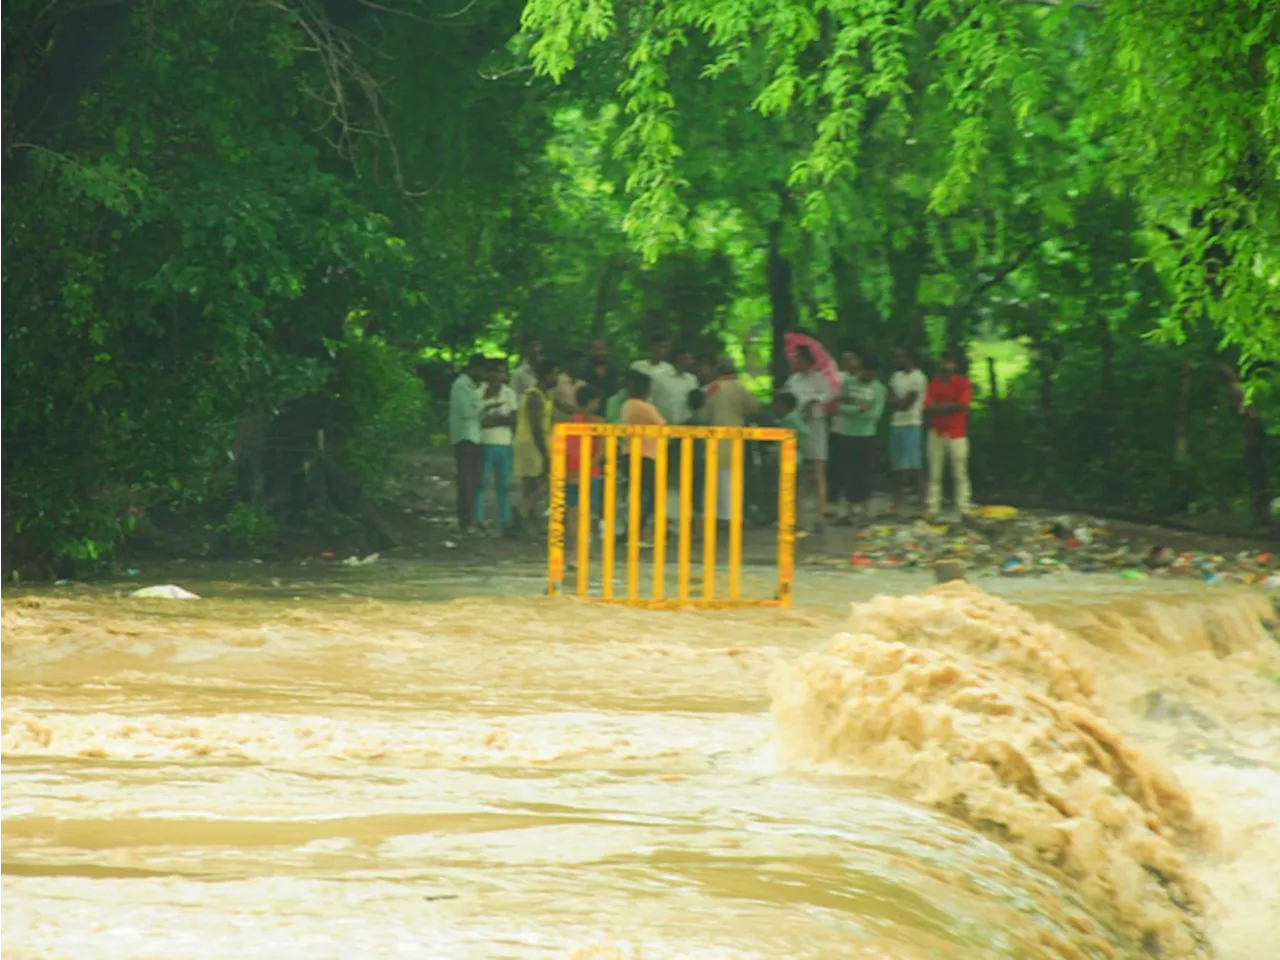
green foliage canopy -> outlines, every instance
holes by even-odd
[[[559,81],[583,56],[624,56],[627,69],[616,90],[629,121],[616,146],[628,164],[631,204],[625,227],[649,259],[683,239],[689,213],[680,117],[700,93],[671,79],[694,70],[707,85],[733,76],[745,95],[741,104],[766,117],[785,117],[804,137],[789,161],[788,185],[801,194],[806,226],[820,231],[832,221],[832,195],[857,176],[872,129],[877,123],[901,134],[928,106],[913,95],[912,65],[924,58],[933,65],[928,89],[943,98],[944,109],[928,113],[935,134],[947,138],[947,163],[929,179],[929,202],[934,211],[956,211],[992,177],[993,149],[1004,116],[1026,137],[1042,132],[1047,121],[1074,127],[1083,161],[1103,167],[1112,185],[1136,198],[1153,259],[1176,293],[1176,302],[1158,326],[1178,339],[1205,316],[1248,370],[1280,355],[1280,9],[1262,0],[1231,0],[1208,11],[1198,0],[1031,3],[1002,0],[672,0],[660,3],[595,0],[528,0],[523,17],[524,36],[537,71]],[[1053,89],[1064,81],[1080,93],[1070,117],[1053,116]]]

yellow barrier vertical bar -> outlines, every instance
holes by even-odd
[[[777,599],[783,607],[791,606],[794,573],[794,530],[796,515],[796,466],[797,444],[793,433],[782,442],[779,466],[778,526],[778,574]]]
[[[604,503],[602,513],[602,584],[601,595],[603,599],[613,598],[613,584],[615,560],[616,532],[617,458],[617,446],[616,439],[610,435],[605,441]]]
[[[704,544],[703,595],[706,600],[712,600],[715,596],[717,514],[718,440],[709,438],[705,442],[706,449],[704,486],[705,490],[704,505]]]
[[[578,481],[579,504],[578,509],[577,552],[577,593],[580,598],[589,596],[590,549],[591,535],[591,475],[594,461],[595,437],[582,435],[579,439],[580,451]]]
[[[693,462],[694,438],[687,436],[680,440],[681,445],[679,505],[678,564],[677,574],[678,582],[678,598],[682,601],[688,602],[690,594],[691,530],[693,507]]]
[[[653,574],[652,598],[659,600],[663,599],[665,586],[665,568],[667,529],[668,440],[660,438],[657,443],[655,464]]]
[[[640,523],[642,494],[641,483],[641,472],[643,456],[642,438],[632,435],[630,445],[629,528],[628,535],[627,580],[627,598],[632,601],[639,599],[639,585]]]
[[[732,440],[731,454],[730,487],[729,578],[729,600],[739,600],[741,591],[743,495],[744,441],[740,436]]]
[[[550,480],[548,534],[548,595],[559,594],[564,575],[565,503],[565,471],[566,437],[564,430],[558,426],[553,430],[550,454],[551,459],[549,475]]]

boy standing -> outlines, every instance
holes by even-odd
[[[649,376],[633,367],[626,375],[628,398],[621,408],[621,424],[641,426],[664,426],[668,422],[649,400],[652,382]],[[641,442],[642,455],[641,474],[641,531],[636,531],[637,538],[654,510],[655,464],[658,444],[667,442],[654,437],[644,437]]]
[[[604,457],[605,442],[599,438],[571,436],[566,438],[565,451],[565,466],[566,542],[576,550],[580,498],[584,495],[580,488],[580,468],[585,443],[590,461],[590,485],[586,495],[588,499],[588,515],[594,517],[599,513],[602,497],[601,462]],[[575,400],[577,409],[567,420],[571,423],[599,423],[605,420],[600,414],[601,391],[591,383],[578,387]]]
[[[649,337],[648,346],[649,359],[635,361],[631,366],[630,370],[643,374],[649,378],[648,398],[664,419],[664,423],[673,422],[675,417],[679,412],[678,405],[672,403],[672,382],[677,375],[675,368],[667,359],[670,349],[670,339],[662,334],[654,334]],[[624,388],[628,388],[628,399],[632,395],[624,380]]]
[[[968,378],[957,373],[957,364],[954,355],[944,355],[941,361],[941,375],[928,383],[924,412],[931,422],[927,438],[927,452],[929,467],[929,480],[926,519],[932,522],[936,519],[941,503],[944,460],[950,460],[957,509],[963,520],[971,511],[971,489],[968,464],[967,418],[972,396],[971,384]]]
[[[779,455],[774,443],[747,445],[753,457],[748,479],[749,512],[762,523],[775,523],[778,518]],[[787,391],[776,391],[767,406],[746,418],[746,425],[789,429],[794,432],[796,441],[796,475],[798,483],[800,467],[804,458],[803,451],[809,438],[809,425],[800,414],[796,397]]]
[[[885,388],[877,379],[878,363],[872,355],[860,356],[850,350],[841,358],[845,371],[841,384],[840,408],[832,426],[836,487],[835,500],[843,494],[852,515],[845,513],[840,522],[847,523],[867,519],[869,514],[878,423],[885,405]]]
[[[716,378],[706,386],[705,420],[709,425],[721,427],[743,427],[759,408],[759,401],[737,378],[736,365],[730,356],[722,355],[715,363]],[[732,475],[731,471],[732,441],[718,441],[717,460],[719,474],[717,482],[718,500],[718,516],[728,520],[730,512]],[[747,444],[748,455],[759,444]]]
[[[900,512],[905,506],[905,493],[908,483],[912,485],[922,505],[924,497],[924,484],[920,481],[923,470],[922,441],[924,400],[927,388],[927,378],[919,368],[913,352],[900,347],[895,353],[895,364],[897,368],[889,380],[889,407],[892,411],[890,430],[890,457],[895,496],[893,511]]]
[[[461,530],[465,532],[471,529],[475,513],[475,506],[483,469],[483,453],[481,447],[481,404],[478,392],[478,381],[485,371],[486,358],[476,353],[470,359],[465,369],[455,380],[450,391],[450,441],[455,454],[458,522]]]
[[[480,438],[483,451],[483,468],[475,506],[475,518],[477,525],[483,526],[485,518],[485,488],[492,479],[496,492],[498,516],[503,536],[512,536],[511,520],[510,493],[512,469],[512,446],[516,421],[517,401],[514,391],[506,382],[506,360],[492,360],[487,368],[486,383],[479,389],[482,408]]]
[[[674,425],[689,425],[692,412],[689,405],[689,398],[692,393],[700,390],[700,383],[695,371],[695,361],[691,350],[682,348],[676,352],[674,370],[666,387],[669,393],[668,405],[671,409],[667,420]]]

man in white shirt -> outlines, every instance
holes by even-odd
[[[681,412],[675,403],[675,391],[673,382],[677,374],[675,368],[667,359],[670,348],[670,341],[664,334],[653,334],[648,341],[649,360],[634,361],[630,369],[643,373],[650,378],[650,395],[649,402],[654,405],[667,423],[678,423],[676,416]]]
[[[828,457],[827,419],[823,408],[834,398],[834,388],[825,375],[816,369],[814,356],[807,346],[798,346],[791,360],[793,372],[784,389],[796,398],[796,410],[810,428],[810,435],[801,452],[803,459],[810,464],[816,493],[816,518],[812,528],[815,533],[822,532],[827,504],[827,484],[826,465]]]
[[[475,518],[477,525],[483,526],[485,518],[485,488],[492,480],[496,494],[498,514],[503,536],[513,536],[510,494],[513,461],[512,446],[518,406],[514,390],[506,384],[508,362],[504,359],[491,360],[486,373],[485,380],[478,388],[481,410],[480,441],[484,459],[481,478],[475,505]]]
[[[671,392],[670,404],[674,415],[667,419],[669,423],[675,425],[689,424],[692,416],[689,404],[689,393],[700,388],[701,384],[696,372],[696,363],[691,351],[682,348],[675,353],[674,371],[667,385]]]
[[[511,378],[511,388],[515,395],[518,409],[526,391],[537,383],[536,368],[542,357],[542,345],[540,340],[535,337],[530,337],[525,340],[522,348],[521,361]]]
[[[906,488],[909,483],[914,485],[915,495],[922,508],[924,495],[922,442],[923,430],[923,411],[928,381],[924,372],[920,370],[914,354],[909,349],[899,348],[895,353],[896,371],[890,376],[887,407],[892,411],[890,426],[890,443],[891,465],[895,491],[894,512],[899,512],[905,508]]]

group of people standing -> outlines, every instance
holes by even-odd
[[[669,338],[657,334],[647,342],[647,356],[622,372],[612,365],[606,340],[593,341],[587,353],[571,352],[562,364],[544,357],[540,340],[528,339],[508,384],[508,361],[476,354],[453,384],[450,396],[450,438],[456,457],[458,522],[463,531],[486,525],[486,488],[494,491],[500,533],[519,537],[527,518],[541,518],[547,487],[551,431],[556,421],[607,422],[639,425],[784,426],[796,431],[804,485],[813,489],[815,508],[812,529],[819,529],[830,514],[841,524],[854,524],[869,517],[879,424],[886,409],[890,411],[890,457],[895,489],[894,513],[905,510],[908,490],[913,488],[926,517],[935,517],[940,507],[944,463],[951,462],[958,510],[966,515],[971,507],[967,460],[967,415],[972,389],[951,358],[942,358],[939,376],[928,379],[909,350],[896,351],[896,369],[884,384],[875,357],[850,349],[841,354],[839,378],[819,369],[812,349],[800,345],[791,356],[792,375],[766,406],[739,380],[733,359],[673,348]],[[651,516],[657,439],[646,438],[642,444],[643,523]],[[730,449],[726,441],[719,452],[717,517],[728,520],[730,497]],[[581,443],[574,441],[567,451],[566,496],[570,508],[577,506]],[[593,445],[592,486],[598,485],[603,444]],[[695,468],[695,504],[700,508],[703,469]],[[519,503],[511,503],[512,477],[519,480]],[[679,477],[678,445],[668,477]],[[923,481],[926,452],[929,466],[927,488]]]
[[[813,353],[801,345],[792,357],[793,374],[786,387],[797,399],[807,429],[798,432],[816,505],[814,527],[820,530],[824,520],[833,515],[837,523],[852,524],[869,519],[880,419],[889,410],[889,456],[895,496],[889,513],[899,515],[908,509],[909,490],[925,518],[934,521],[941,509],[944,468],[950,462],[956,507],[961,516],[967,516],[972,508],[968,461],[967,420],[972,398],[971,382],[959,372],[954,357],[942,357],[937,377],[927,377],[914,353],[903,348],[895,351],[895,367],[886,384],[881,381],[878,360],[872,355],[849,349],[841,353],[838,386],[816,369]],[[928,465],[928,483],[924,482],[926,461]]]

